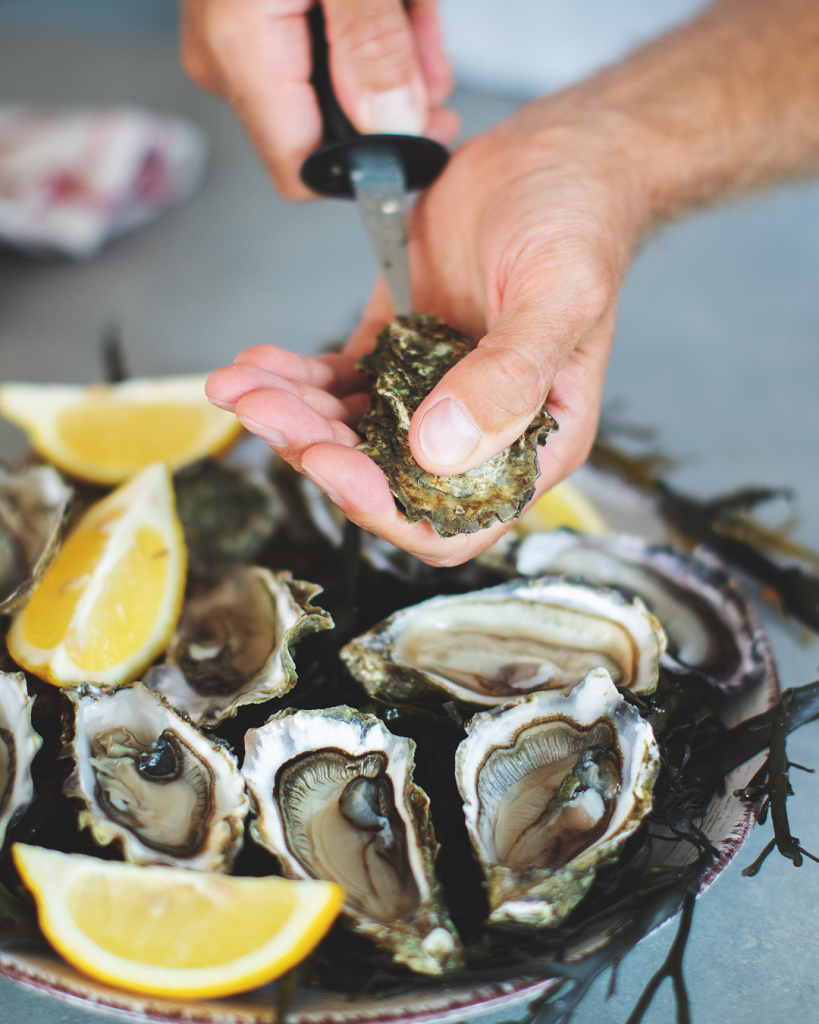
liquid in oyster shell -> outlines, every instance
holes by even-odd
[[[242,845],[244,819],[249,806],[241,774],[229,749],[205,736],[139,682],[121,687],[93,687],[63,688],[75,706],[75,734],[69,747],[76,765],[64,788],[68,795],[81,798],[86,805],[79,817],[81,827],[90,827],[95,840],[103,846],[118,840],[126,859],[136,864],[161,864],[210,871],[227,871]]]
[[[378,719],[345,706],[318,711],[282,711],[264,726],[246,733],[246,755],[243,770],[257,816],[250,829],[254,839],[279,858],[286,875],[295,878],[315,878],[337,882],[346,889],[345,914],[355,928],[392,953],[398,961],[421,973],[434,974],[457,967],[462,960],[458,937],[448,917],[433,869],[437,848],[428,814],[428,798],[412,781],[414,742],[391,734]]]
[[[492,924],[513,923],[543,928],[558,926],[587,893],[600,866],[616,858],[623,843],[636,831],[651,808],[652,791],[659,768],[659,751],[650,725],[620,696],[605,669],[597,668],[567,695],[539,692],[476,716],[467,725],[467,736],[456,752],[456,778],[463,800],[467,830],[486,877]]]

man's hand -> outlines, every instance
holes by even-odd
[[[485,461],[517,438],[545,400],[561,427],[540,453],[539,494],[582,463],[593,440],[614,324],[616,295],[634,248],[648,231],[685,210],[819,167],[819,7],[814,0],[721,0],[700,17],[577,87],[529,105],[508,122],[463,146],[414,209],[409,233],[415,309],[438,315],[479,344],[447,374],[416,411],[410,429],[411,451],[423,468],[440,475],[458,474]],[[427,523],[408,524],[397,510],[381,470],[358,450],[355,429],[366,402],[365,383],[353,365],[392,315],[387,292],[379,282],[362,324],[342,355],[311,360],[264,345],[240,354],[235,364],[211,375],[207,389],[210,400],[228,409],[316,483],[353,521],[435,565],[456,565],[490,545],[504,529],[498,525],[472,535],[441,540]]]
[[[483,462],[520,435],[549,395],[549,408],[561,426],[540,454],[539,494],[583,462],[593,440],[614,320],[615,299],[637,225],[627,187],[612,171],[612,155],[586,132],[568,133],[561,127],[532,136],[527,112],[463,147],[414,209],[409,233],[415,308],[437,315],[481,343],[449,373],[415,414],[410,435],[414,455],[424,468],[439,475],[458,473]],[[256,346],[210,377],[207,390],[211,400],[230,410],[329,495],[352,520],[432,564],[457,564],[490,545],[504,529],[498,526],[467,536],[441,540],[427,523],[409,524],[398,511],[381,470],[354,446],[361,440],[354,431],[367,402],[365,376],[354,372],[355,361],[392,316],[388,294],[380,282],[360,327],[342,354],[309,359],[267,346]]]
[[[183,0],[181,54],[185,70],[198,85],[227,99],[237,111],[279,191],[289,199],[307,199],[313,196],[299,178],[301,163],[320,144],[322,134],[320,114],[311,85],[311,49],[306,14],[315,0]],[[458,118],[441,106],[451,89],[451,71],[443,50],[435,0],[411,0],[407,11],[400,0],[322,0],[329,46],[331,74],[339,103],[361,133],[425,134],[447,145],[458,132]]]

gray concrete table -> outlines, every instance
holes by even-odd
[[[99,335],[107,323],[120,322],[132,373],[151,374],[209,370],[252,343],[273,342],[307,353],[349,332],[365,300],[375,267],[354,209],[338,202],[293,207],[276,198],[230,110],[184,81],[171,42],[59,37],[0,30],[0,100],[71,103],[135,103],[192,117],[208,132],[214,146],[207,183],[191,203],[111,247],[91,263],[36,262],[8,253],[0,254],[0,379],[85,382],[100,378]],[[799,494],[800,538],[819,546],[819,413],[819,187],[807,184],[706,213],[667,230],[641,252],[624,288],[606,395],[624,402],[628,419],[658,427],[664,447],[685,463],[674,479],[680,486],[704,495],[749,482],[794,486]],[[819,866],[808,863],[798,871],[774,857],[753,881],[739,875],[770,837],[768,827],[757,829],[734,863],[698,903],[686,962],[695,1022],[814,1024],[817,1014]],[[673,933],[666,927],[642,943],[621,966],[616,996],[606,1002],[606,979],[598,983],[576,1016],[577,1024],[622,1024],[651,972],[659,965]],[[13,1024],[90,1024],[101,1016],[52,1001],[0,978],[0,1022]],[[799,634],[766,611],[784,685],[799,685],[819,676],[819,646],[800,646]],[[819,851],[819,778],[797,775],[792,827],[807,848]],[[471,133],[513,110],[513,101],[460,91],[454,101]],[[819,766],[819,724],[800,730],[788,748],[794,761]],[[670,993],[664,990],[645,1020],[658,1024],[674,1019]],[[0,422],[0,454],[11,456],[22,448],[22,437]]]

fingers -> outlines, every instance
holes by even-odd
[[[409,523],[397,508],[384,475],[377,465],[362,452],[335,444],[320,443],[304,451],[300,469],[354,522],[363,528],[382,537],[428,563],[437,566],[449,566],[461,564],[495,542],[506,528],[500,524],[474,534],[445,538],[438,537],[428,523]]]
[[[451,92],[454,81],[451,67],[444,49],[442,33],[435,0],[411,0],[409,7],[409,15],[416,46],[426,85],[428,98],[431,105],[436,107],[443,103]]]
[[[292,392],[274,388],[254,390],[241,397],[236,403],[235,414],[245,428],[263,439],[295,468],[300,470],[303,453],[313,445],[321,443],[331,443],[352,448],[360,442],[358,435],[343,422],[323,416]]]
[[[239,401],[252,392],[271,389],[292,394],[322,417],[339,420],[351,427],[356,427],[361,415],[359,405],[354,402],[343,401],[320,389],[292,381],[255,366],[247,364],[235,364],[214,372],[206,385],[206,394],[213,403],[229,411],[234,411]],[[366,405],[367,395],[360,396]]]
[[[351,393],[367,390],[368,385],[367,375],[355,369],[354,362],[350,357],[339,353],[329,353],[314,358],[269,345],[256,345],[242,351],[234,358],[234,364],[250,364],[293,381],[319,388],[341,397]]]
[[[310,80],[311,54],[308,26],[304,16],[312,0],[186,0],[183,10],[181,55],[186,70],[196,82],[224,96],[234,107],[281,194],[292,199],[312,198],[312,194],[300,181],[299,170],[304,159],[320,144],[322,133],[321,120]]]
[[[358,130],[365,133],[423,134],[428,119],[428,94],[411,24],[400,0],[323,0],[330,53],[331,75],[339,103]]]

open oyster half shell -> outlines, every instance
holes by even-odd
[[[0,848],[4,843],[6,831],[10,822],[31,803],[34,793],[31,771],[31,764],[43,741],[31,725],[31,711],[33,700],[28,694],[23,673],[10,673],[0,672]]]
[[[127,861],[138,864],[158,864],[208,871],[228,871],[243,842],[244,819],[250,805],[235,758],[224,745],[211,740],[140,683],[117,687],[86,685],[62,689],[75,705],[74,735],[65,751],[74,757],[75,766],[64,787],[67,795],[81,799],[85,805],[79,816],[80,827],[90,827],[95,840],[103,846],[118,840]]]
[[[592,537],[564,530],[532,534],[523,541],[517,553],[517,571],[523,576],[539,576],[544,573],[569,573],[586,579],[595,584],[617,587],[642,598],[664,627],[669,644],[662,660],[664,666],[675,672],[695,671],[718,688],[728,691],[755,684],[773,672],[772,661],[763,632],[755,614],[721,561],[702,547],[686,554],[664,545],[654,545],[627,534]]]
[[[34,466],[12,473],[0,464],[0,614],[10,614],[24,604],[33,586],[57,551],[66,514],[73,492],[56,470],[49,466]]]
[[[418,315],[397,317],[378,337],[374,351],[361,357],[357,365],[375,378],[370,404],[358,428],[366,439],[359,447],[383,469],[393,494],[409,522],[428,520],[440,537],[468,533],[517,518],[534,493],[535,483],[540,474],[536,447],[545,443],[548,433],[557,429],[557,424],[544,407],[514,444],[483,464],[460,475],[438,477],[423,470],[412,457],[407,436],[412,415],[446,372],[473,348],[468,339],[434,316]]]
[[[618,685],[639,693],[653,692],[657,685],[660,657],[666,647],[663,629],[639,599],[628,599],[616,590],[597,587],[569,578],[546,577],[527,581],[517,580],[460,595],[438,597],[399,611],[373,629],[349,642],[339,653],[353,676],[375,697],[396,704],[408,699],[457,700],[484,706],[498,705],[516,696],[543,689],[569,689],[579,683],[593,667],[606,667]]]
[[[659,768],[659,751],[650,725],[620,696],[605,669],[597,668],[569,694],[537,693],[476,716],[467,725],[467,736],[456,752],[456,779],[463,799],[466,824],[474,849],[484,869],[490,906],[490,922],[550,927],[558,926],[587,893],[600,866],[616,858],[624,841],[635,832],[651,808],[652,791]]]
[[[247,731],[243,770],[257,816],[250,826],[253,838],[279,858],[286,876],[336,881],[346,892],[344,912],[354,928],[393,954],[396,960],[423,974],[438,974],[461,964],[460,940],[449,919],[433,869],[438,848],[430,821],[428,797],[412,780],[415,744],[409,739],[393,735],[375,716],[363,714],[346,705],[319,711],[283,710],[261,728]]]
[[[154,667],[145,675],[145,685],[191,718],[201,728],[215,728],[221,721],[236,714],[239,706],[266,701],[290,691],[297,678],[290,648],[308,633],[334,628],[331,615],[310,602],[323,588],[310,583],[294,580],[289,572],[274,573],[257,566],[233,566],[213,585],[186,600],[175,634],[170,643],[164,665]]]

